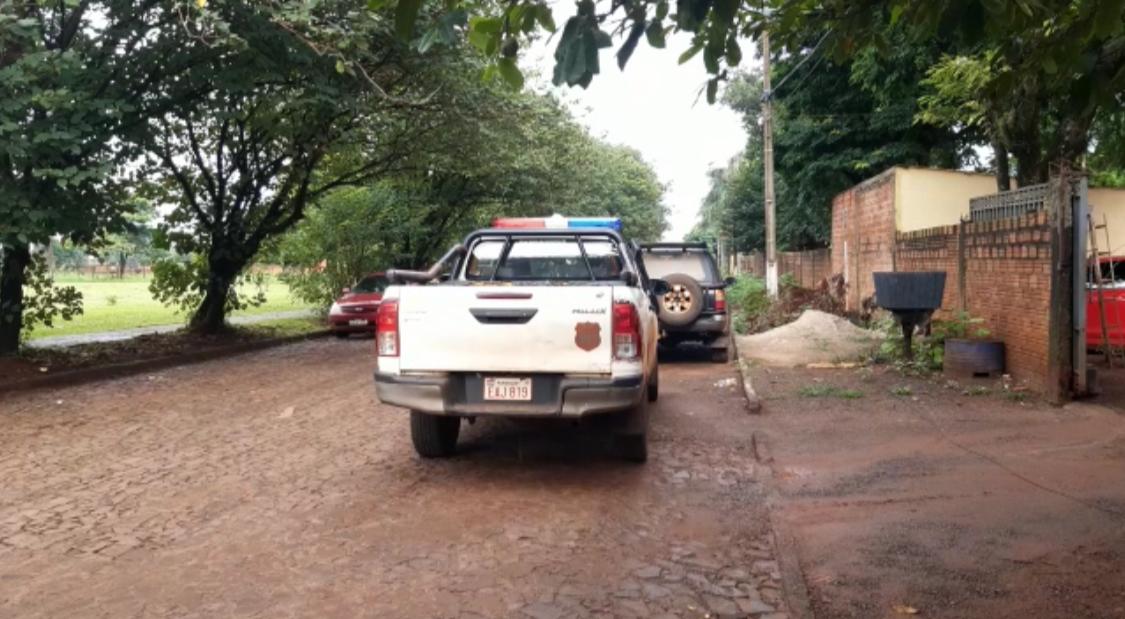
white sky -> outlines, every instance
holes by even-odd
[[[723,165],[744,146],[746,137],[737,114],[720,104],[709,105],[699,93],[707,78],[700,55],[683,65],[677,63],[678,55],[688,47],[689,36],[669,36],[665,49],[651,48],[643,38],[623,72],[618,69],[614,53],[617,47],[602,49],[600,59],[601,70],[588,89],[563,87],[559,93],[575,115],[596,136],[637,149],[655,169],[660,179],[667,187],[665,200],[670,209],[667,240],[679,240],[696,223],[699,206],[710,186],[706,173],[710,167]],[[540,91],[551,90],[550,78],[554,64],[553,54],[558,35],[550,40],[540,40],[520,61],[532,87]],[[555,17],[560,31],[574,9],[567,3],[554,3]],[[747,54],[742,64],[754,63],[756,55]]]

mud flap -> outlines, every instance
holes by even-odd
[[[632,408],[619,414],[615,430],[618,435],[643,435],[647,433],[649,412],[649,407],[646,399]]]

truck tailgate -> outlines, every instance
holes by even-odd
[[[402,289],[399,302],[400,364],[401,371],[434,371],[584,373],[611,373],[611,321],[613,293],[609,285],[515,286],[409,286]]]

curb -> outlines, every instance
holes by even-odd
[[[0,394],[10,394],[46,388],[68,387],[113,378],[118,378],[249,353],[306,340],[321,338],[332,334],[328,329],[304,334],[237,344],[177,355],[172,355],[102,366],[63,371],[56,374],[38,376],[6,384],[0,384]]]
[[[762,410],[762,399],[756,393],[753,388],[750,373],[751,368],[749,363],[740,358],[737,363],[738,367],[740,380],[747,404],[747,411],[751,414],[761,414]]]
[[[735,356],[735,362],[737,366],[739,379],[746,400],[747,412],[750,414],[760,414],[762,410],[762,400],[756,393],[753,388],[750,373],[750,363],[742,358],[737,343],[737,336],[732,335],[730,340]]]

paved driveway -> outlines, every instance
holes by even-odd
[[[598,436],[567,425],[516,425],[481,421],[462,434],[462,454],[447,461],[420,461],[411,450],[405,413],[376,402],[370,380],[370,340],[322,340],[123,380],[4,398],[0,410],[0,617],[240,616],[533,617],[544,619],[577,616],[678,617],[729,616],[783,618],[774,548],[762,499],[768,472],[756,464],[751,438],[755,418],[745,415],[741,395],[731,381],[732,369],[703,363],[673,363],[662,368],[662,400],[655,412],[651,462],[641,467],[613,459]]]

